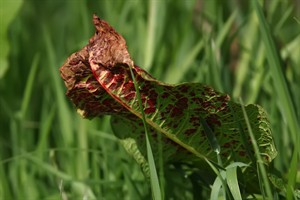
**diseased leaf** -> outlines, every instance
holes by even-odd
[[[145,139],[141,109],[143,109],[152,139],[153,155],[158,156],[158,134],[162,134],[163,150],[163,160],[167,163],[191,163],[196,166],[202,166],[204,158],[212,162],[217,163],[217,157],[212,146],[220,148],[220,154],[223,164],[227,165],[234,161],[249,163],[255,162],[250,138],[247,135],[247,127],[242,112],[241,105],[230,100],[228,95],[217,91],[206,85],[195,83],[187,83],[172,85],[158,81],[145,71],[134,64],[129,55],[124,38],[104,21],[94,15],[94,24],[96,28],[96,33],[89,41],[88,45],[78,52],[71,55],[60,70],[67,88],[67,95],[81,112],[84,117],[91,118],[103,115],[112,115],[111,125],[116,135],[122,140],[125,147],[136,159],[141,166],[147,171]],[[260,106],[251,104],[245,107],[262,156],[266,165],[274,159],[277,153],[274,146],[269,123],[265,112]],[[130,72],[130,68],[132,69],[136,80],[139,87],[143,108],[139,107],[136,90]],[[255,178],[256,174],[250,170],[253,176],[248,176],[249,180]],[[216,142],[208,138],[216,138]]]
[[[79,113],[84,117],[91,118],[103,115],[110,115],[115,114],[122,115],[122,113],[129,114],[128,110],[126,109],[111,97],[99,84],[93,75],[88,60],[88,52],[86,47],[77,52],[71,55],[60,69],[60,72],[63,79],[68,90],[67,91],[66,95],[70,98],[77,108]]]

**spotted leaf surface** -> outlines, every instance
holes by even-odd
[[[130,137],[131,142],[124,145],[136,158],[140,164],[145,163],[146,150],[144,130],[142,120],[142,112],[146,113],[146,121],[153,139],[152,143],[154,151],[154,155],[158,155],[158,142],[162,142],[162,151],[165,162],[201,162],[205,158],[213,162],[217,161],[216,154],[208,139],[209,134],[213,134],[220,147],[220,153],[223,163],[238,161],[249,163],[253,161],[254,155],[247,128],[242,112],[241,105],[230,100],[228,95],[217,91],[210,87],[199,83],[186,83],[175,85],[166,84],[157,80],[141,68],[135,65],[128,52],[124,38],[120,35],[106,22],[94,15],[95,34],[84,48],[78,52],[70,56],[60,70],[67,88],[67,94],[83,116],[90,118],[102,115],[112,115],[111,125],[116,135],[124,141]],[[251,104],[245,107],[248,116],[261,153],[265,163],[269,164],[276,155],[276,150],[273,143],[270,127],[265,111],[260,106]],[[130,71],[130,67],[137,82],[143,106],[139,107],[138,97]]]

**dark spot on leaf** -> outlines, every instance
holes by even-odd
[[[149,107],[151,108],[147,108],[144,110],[145,114],[151,114],[155,112],[156,111],[155,107]]]
[[[229,148],[231,146],[230,143],[226,142],[228,143],[224,143],[223,147],[225,148]]]
[[[189,87],[190,86],[184,85],[183,85],[179,88],[181,93],[186,93],[188,91]]]
[[[177,107],[173,107],[173,109],[172,109],[170,114],[172,118],[173,117],[177,117],[182,115],[183,113],[182,109],[181,109]]]
[[[227,158],[229,155],[227,152],[225,152],[221,153],[222,156]]]
[[[244,151],[239,151],[239,155],[242,157],[246,156],[246,152]]]
[[[219,119],[218,115],[214,114],[209,115],[206,119],[206,120],[209,126],[221,126],[221,123]]]
[[[164,93],[160,96],[164,99],[167,98],[169,95],[166,93]]]
[[[136,94],[134,93],[136,92],[130,92],[130,93],[124,96],[124,98],[126,101],[130,101],[134,99]]]
[[[184,134],[184,135],[189,136],[190,136],[197,131],[195,130],[197,129],[189,129],[185,131]]]

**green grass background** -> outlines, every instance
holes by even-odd
[[[158,79],[169,83],[198,82],[209,84],[218,90],[228,93],[237,102],[240,96],[245,103],[258,103],[268,112],[278,153],[273,165],[282,173],[292,186],[300,182],[299,171],[299,151],[300,79],[300,2],[296,0],[277,0],[261,1],[264,15],[269,26],[264,25],[252,1],[222,0],[143,1],[135,0],[42,0],[1,0],[0,5],[1,48],[0,67],[0,199],[146,199],[151,197],[150,185],[145,180],[138,166],[132,158],[128,156],[113,134],[109,124],[109,117],[103,117],[89,121],[81,118],[65,95],[65,88],[58,69],[69,55],[84,46],[93,34],[92,15],[94,13],[109,22],[126,40],[131,55],[136,64],[146,69]],[[175,183],[171,196],[177,199],[192,199],[192,188],[189,183]],[[209,197],[209,192],[202,192],[199,188],[200,195]]]

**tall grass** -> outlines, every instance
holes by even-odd
[[[108,116],[90,120],[81,119],[68,99],[64,96],[65,88],[59,74],[58,69],[69,55],[84,46],[93,33],[92,18],[94,12],[107,21],[125,37],[131,55],[136,64],[148,70],[158,79],[169,83],[190,82],[201,82],[227,93],[236,101],[240,97],[247,103],[256,103],[262,105],[268,112],[278,153],[273,165],[288,181],[287,198],[292,199],[292,189],[300,183],[299,168],[300,152],[299,148],[300,82],[300,23],[300,6],[298,1],[283,1],[279,0],[265,1],[263,5],[252,4],[253,1],[218,0],[206,1],[198,0],[176,1],[124,1],[120,0],[76,1],[26,0],[16,14],[12,11],[13,21],[5,17],[1,18],[1,32],[7,33],[7,38],[1,36],[1,40],[10,45],[9,57],[0,57],[9,63],[7,71],[0,76],[0,199],[151,199],[150,186],[142,174],[139,167],[132,158],[128,156],[112,132]],[[203,189],[203,185],[189,181],[178,171],[171,169],[164,176],[173,176],[173,181],[165,184],[165,198],[188,199],[193,197],[210,198],[210,192]],[[234,166],[229,172],[233,182],[229,189],[234,196],[239,197],[239,191],[234,182],[236,174]],[[6,10],[17,9],[9,5]],[[1,41],[1,52],[4,47]],[[4,23],[10,24],[7,28]]]

